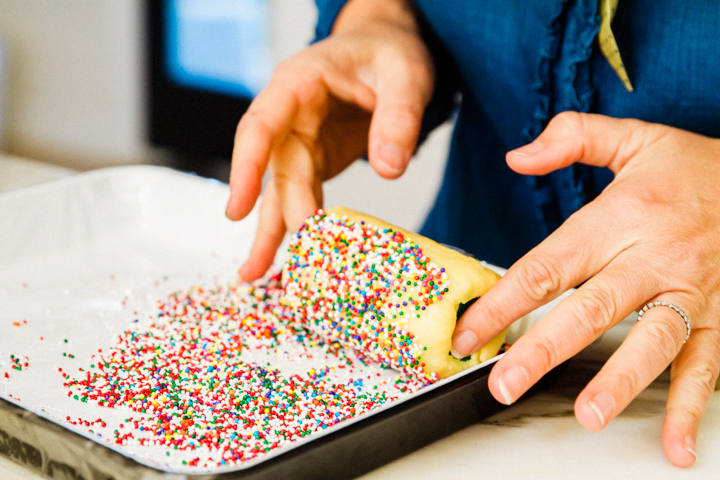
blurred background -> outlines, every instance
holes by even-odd
[[[20,157],[81,171],[111,166],[135,164],[164,165],[227,181],[234,128],[252,97],[265,86],[276,63],[305,47],[312,39],[317,14],[313,0],[0,0],[0,150],[5,158]],[[351,168],[326,184],[326,206],[343,205],[377,216],[407,228],[418,229],[438,192],[452,125],[447,124],[436,130],[421,148],[407,173],[398,181],[385,181],[375,175],[365,161],[356,162]],[[15,170],[0,167],[0,183],[8,180]]]

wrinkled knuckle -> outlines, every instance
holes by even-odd
[[[487,322],[495,328],[502,331],[506,326],[503,320],[506,318],[506,314],[502,306],[497,304],[488,304],[481,302],[482,310],[478,318],[484,319],[483,322]]]
[[[693,424],[698,425],[701,421],[704,415],[704,408],[696,405],[693,405],[686,408],[685,413],[686,416],[690,417]]]
[[[267,137],[272,135],[273,129],[267,121],[259,111],[250,108],[243,116],[238,127],[238,132],[240,131],[241,125],[244,127],[252,125],[253,130],[252,131],[259,135]]]
[[[613,199],[613,212],[619,220],[623,220],[627,223],[632,224],[636,223],[641,219],[644,221],[651,213],[651,204],[645,199],[635,194],[630,194],[628,195],[615,195]]]
[[[677,416],[694,425],[700,424],[705,412],[704,406],[696,403],[684,404],[680,407],[668,407],[667,412],[668,416]]]
[[[275,183],[275,187],[279,193],[281,200],[285,194],[284,192],[287,192],[291,190],[291,186],[295,183],[295,180],[284,172],[280,171],[281,172],[273,172],[273,179]]]
[[[541,339],[543,340],[536,341],[533,346],[534,353],[533,357],[534,359],[533,364],[541,366],[543,370],[548,370],[559,364],[561,361],[561,355],[557,345],[553,341],[546,339]]]
[[[565,111],[558,114],[552,119],[551,123],[553,122],[570,133],[579,136],[584,132],[584,119],[582,114],[574,111]]]
[[[585,335],[592,338],[596,338],[610,328],[614,323],[617,313],[617,300],[612,292],[607,289],[594,289],[584,293],[579,300],[573,304],[576,317],[585,331]]]
[[[691,271],[698,271],[703,264],[706,264],[706,259],[697,257],[696,252],[698,243],[696,239],[686,239],[678,238],[666,245],[663,253],[666,263],[674,266],[683,265],[692,269]]]
[[[626,369],[618,373],[616,380],[619,387],[619,391],[626,392],[630,394],[633,397],[642,390],[643,382],[637,369],[632,368],[630,369]]]
[[[674,355],[684,336],[684,323],[681,321],[671,323],[661,320],[656,321],[651,321],[646,323],[644,333],[645,347],[651,356],[658,361],[669,361]],[[679,327],[682,322],[683,331],[681,332]]]
[[[708,398],[714,391],[717,374],[710,364],[702,362],[702,364],[698,365],[691,371],[688,379],[689,385],[689,389],[694,391],[701,398]]]
[[[329,69],[329,62],[322,60],[312,59],[308,59],[301,57],[291,57],[282,62],[276,69],[271,81],[277,88],[291,91],[296,97],[302,101],[306,101],[316,97],[319,92],[323,90],[323,71]]]
[[[521,263],[517,272],[516,279],[522,291],[527,298],[534,302],[543,302],[555,292],[561,289],[562,284],[561,279],[560,270],[553,261],[547,259],[533,258]]]
[[[279,165],[276,164],[273,170],[273,180],[278,191],[289,191],[289,187],[292,185],[300,185],[302,186],[309,185],[309,182],[301,172],[296,172],[292,167],[292,165],[287,165],[284,163]]]
[[[237,141],[240,137],[243,131],[253,125],[254,123],[257,127],[260,117],[257,111],[251,106],[242,116],[237,126],[235,134],[235,140]],[[261,124],[259,128],[263,128]]]

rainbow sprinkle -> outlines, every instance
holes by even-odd
[[[423,255],[421,248],[398,231],[351,220],[347,217],[318,210],[293,237],[289,248],[290,256],[285,270],[286,298],[297,319],[319,335],[361,352],[371,359],[429,383],[438,380],[437,374],[425,372],[421,356],[426,349],[408,329],[408,324],[431,304],[442,299],[450,285],[447,273]]]

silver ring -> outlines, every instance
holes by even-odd
[[[657,306],[666,306],[674,310],[681,316],[684,321],[686,325],[686,336],[683,342],[684,344],[687,340],[691,332],[691,324],[689,318],[683,310],[677,306],[669,302],[663,301],[659,301],[655,302],[651,302],[647,304],[641,309],[639,310],[638,315],[637,321],[639,322],[642,318],[643,314],[650,309]]]

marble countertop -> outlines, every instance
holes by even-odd
[[[555,385],[547,391],[525,400],[491,417],[365,475],[365,480],[394,479],[478,478],[541,479],[583,478],[588,479],[625,478],[680,479],[708,479],[720,477],[720,468],[713,459],[720,450],[720,396],[717,392],[710,400],[704,420],[700,428],[696,448],[698,460],[692,468],[682,469],[672,466],[663,455],[660,440],[669,375],[665,373],[654,382],[618,417],[602,432],[588,432],[575,420],[573,412],[574,399],[620,342],[630,325],[620,324],[570,362],[569,366]],[[0,193],[72,175],[73,171],[18,158],[0,155]],[[0,456],[0,479],[36,479],[43,478]]]

